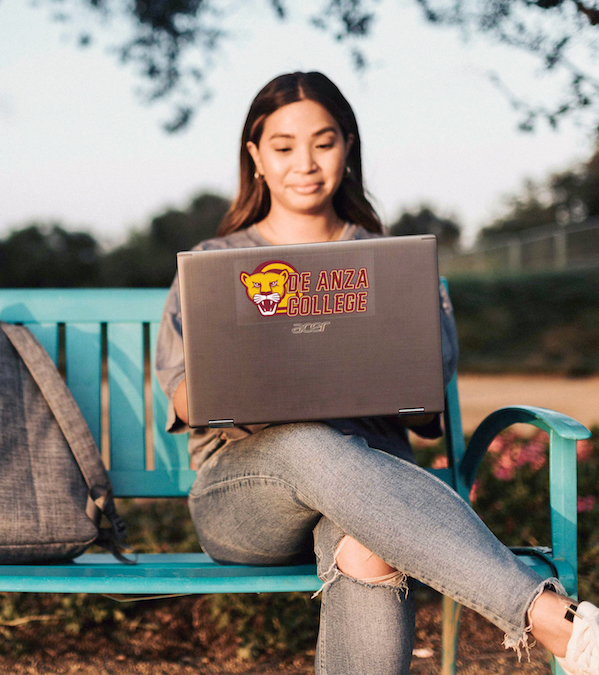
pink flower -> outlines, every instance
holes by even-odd
[[[583,463],[589,461],[593,458],[594,452],[594,446],[592,441],[587,439],[588,440],[581,440],[577,441],[577,461]]]
[[[503,453],[498,459],[492,470],[494,476],[499,480],[505,481],[512,480],[514,476],[514,471],[516,467],[516,463],[513,458],[509,453]]]
[[[488,447],[488,452],[494,454],[498,454],[504,449],[505,445],[504,441],[503,436],[500,435],[495,437]]]
[[[448,460],[447,456],[443,455],[437,455],[434,459],[432,463],[432,468],[438,469],[443,468],[448,468]]]
[[[589,495],[585,497],[578,496],[577,501],[577,510],[579,513],[588,512],[592,510],[596,502],[596,498],[592,495]]]
[[[518,443],[511,448],[510,453],[516,467],[521,467],[528,463],[527,460],[527,455],[525,451],[525,447]]]
[[[493,466],[493,474],[500,480],[507,481],[514,478],[515,469],[529,465],[533,471],[539,471],[547,462],[547,454],[548,438],[545,432],[539,431],[531,438],[526,439],[518,436],[512,431],[508,430],[495,439],[489,447],[489,451],[495,455]]]
[[[547,460],[546,449],[547,451],[547,445],[536,436],[523,446],[521,450],[518,465],[521,466],[528,463],[534,471],[537,471],[545,465]]]

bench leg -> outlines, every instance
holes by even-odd
[[[442,664],[441,671],[442,675],[455,675],[456,671],[457,645],[458,639],[459,623],[462,607],[460,604],[446,596],[443,596],[442,627]]]

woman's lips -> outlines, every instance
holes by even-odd
[[[322,183],[313,183],[305,185],[292,185],[291,188],[300,194],[311,194],[317,191],[322,187]]]

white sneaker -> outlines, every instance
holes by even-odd
[[[565,657],[556,659],[567,675],[599,675],[599,608],[588,602],[581,602],[578,606],[574,618],[572,635],[568,643]]]

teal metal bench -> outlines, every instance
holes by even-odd
[[[0,321],[27,324],[57,364],[66,370],[66,381],[87,422],[106,462],[117,497],[186,497],[196,475],[190,468],[185,435],[170,435],[164,432],[167,403],[149,366],[153,361],[157,332],[166,296],[165,289],[14,289],[0,289]],[[218,566],[204,554],[140,554],[137,566],[123,566],[108,554],[84,554],[70,564],[45,566],[0,565],[0,591],[121,594],[128,595],[281,592],[317,590],[321,584],[312,565],[281,567]],[[544,577],[557,575],[571,595],[577,594],[576,499],[576,440],[590,437],[590,432],[575,420],[555,412],[533,407],[505,407],[483,420],[466,449],[463,437],[456,379],[448,387],[445,421],[449,468],[430,470],[467,499],[479,464],[494,436],[512,423],[530,423],[549,433],[552,544],[551,553],[521,550],[517,554]],[[445,598],[443,636],[443,675],[454,673],[460,606]],[[102,426],[102,411],[109,409],[109,430]],[[102,387],[103,376],[107,376],[108,390]]]

